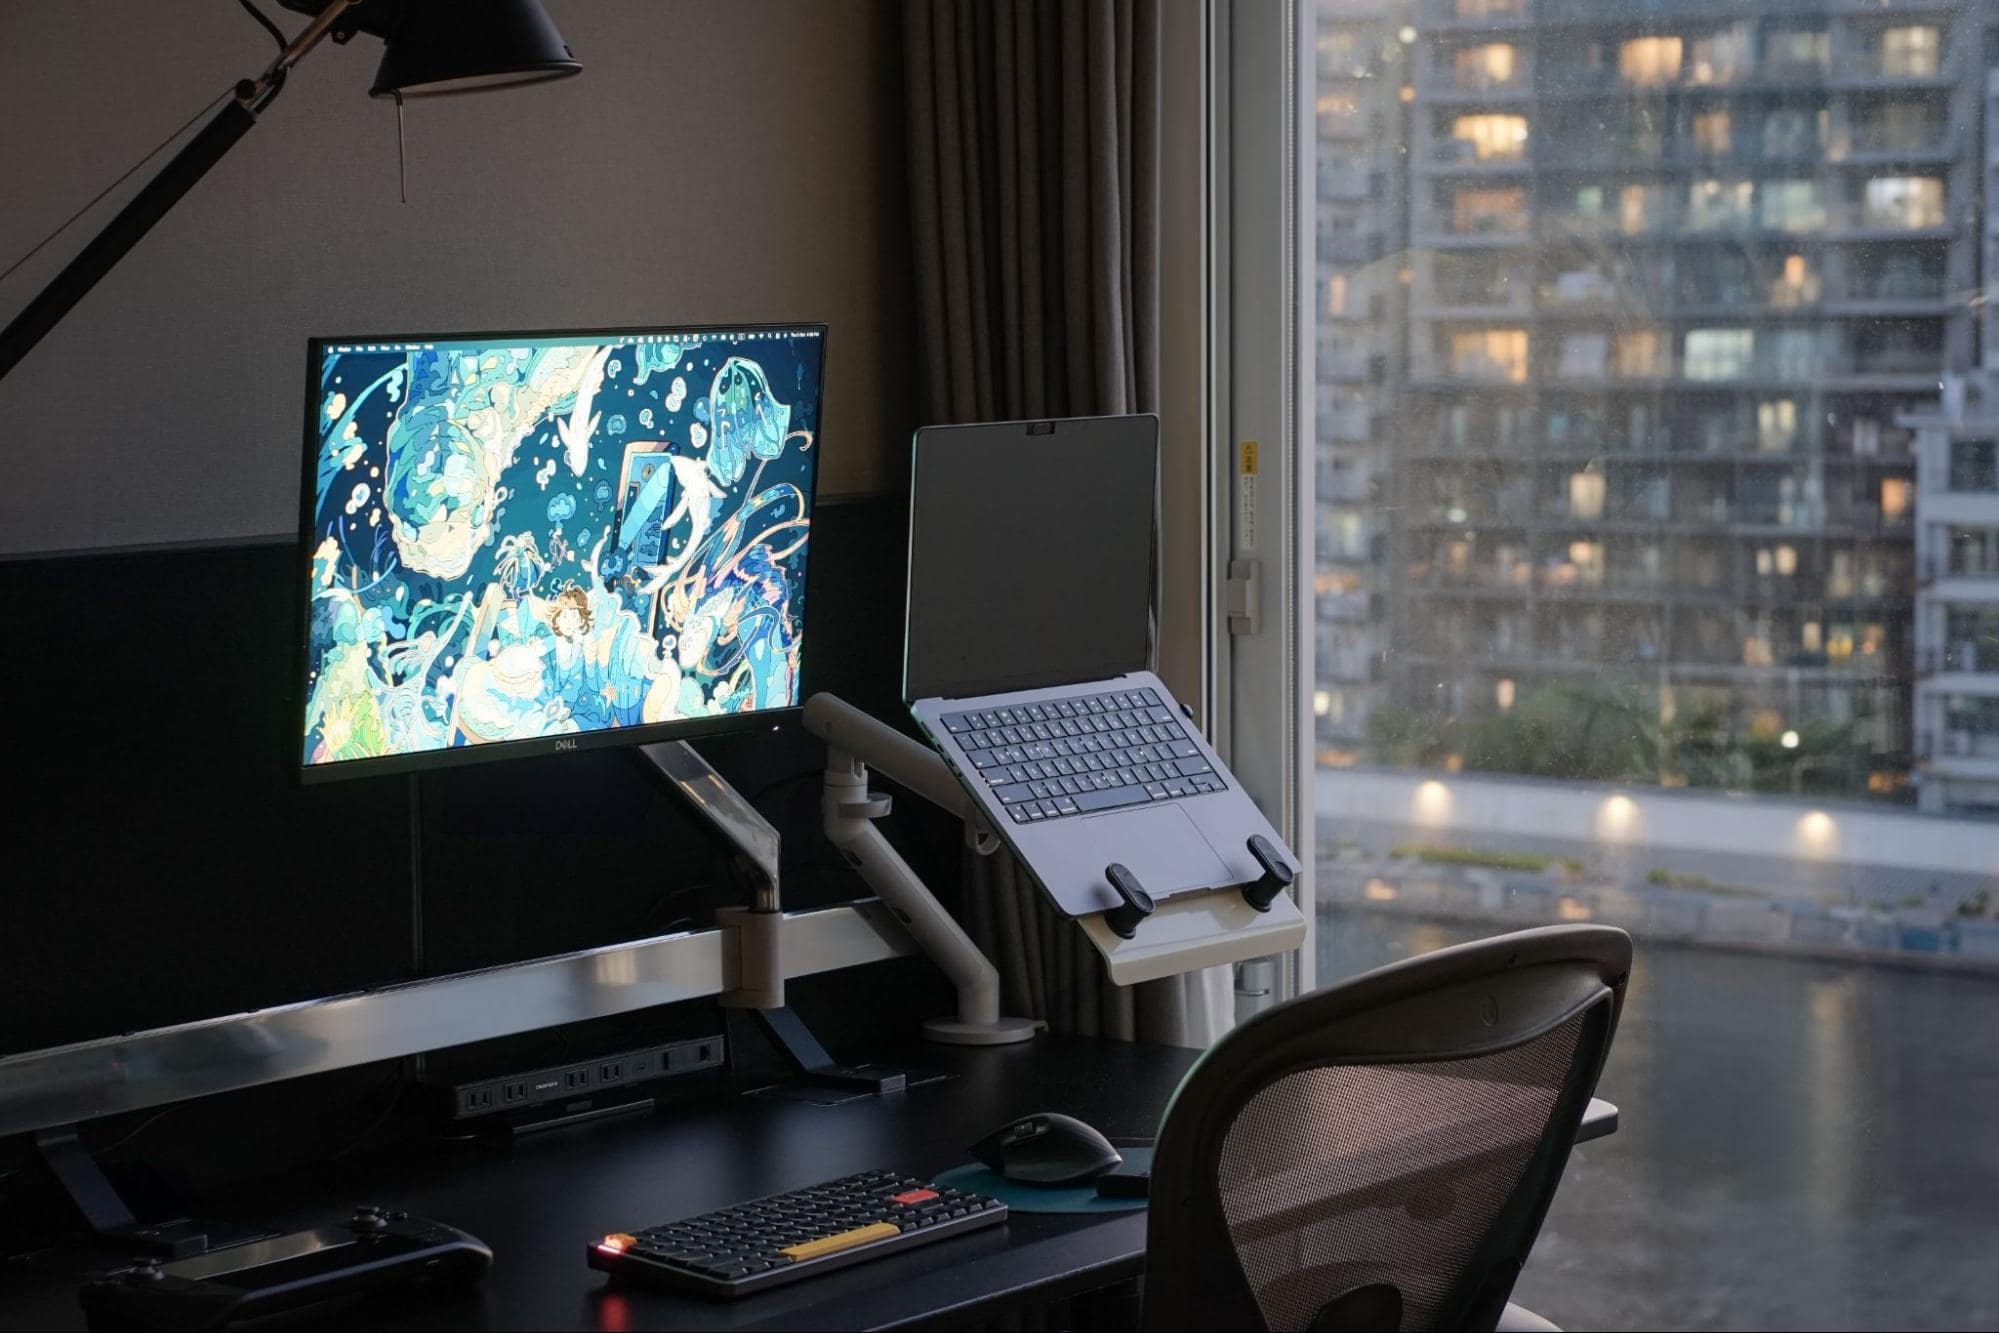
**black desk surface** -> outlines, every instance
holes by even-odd
[[[1055,1110],[1077,1115],[1114,1139],[1151,1139],[1171,1093],[1197,1051],[1045,1035],[1023,1045],[983,1049],[926,1046],[904,1058],[953,1076],[897,1095],[827,1106],[726,1093],[673,1105],[658,1114],[551,1132],[506,1148],[446,1145],[421,1155],[348,1163],[214,1204],[217,1217],[291,1229],[343,1219],[357,1203],[375,1203],[459,1226],[487,1242],[496,1259],[484,1282],[469,1290],[384,1293],[283,1322],[283,1327],[547,1329],[860,1329],[961,1318],[1108,1285],[1143,1271],[1145,1211],[1068,1216],[1011,1214],[1007,1224],[797,1283],[748,1300],[717,1302],[641,1287],[613,1288],[584,1262],[585,1243],[610,1231],[635,1229],[879,1166],[930,1176],[969,1159],[965,1148],[994,1127],[1032,1111]],[[70,1284],[18,1265],[0,1265],[0,1329],[83,1327]],[[1615,1109],[1594,1104],[1579,1139],[1599,1137],[1615,1128]]]
[[[605,1275],[584,1266],[585,1243],[609,1231],[642,1227],[878,1166],[931,1175],[968,1160],[966,1147],[1003,1122],[1040,1109],[1074,1113],[1114,1139],[1150,1139],[1172,1090],[1198,1054],[1192,1050],[1045,1036],[1024,1045],[986,1049],[926,1047],[908,1058],[954,1077],[894,1096],[828,1107],[732,1094],[674,1105],[656,1115],[548,1133],[506,1149],[448,1146],[422,1158],[349,1163],[228,1204],[226,1215],[289,1229],[342,1218],[359,1202],[380,1203],[462,1227],[490,1245],[496,1261],[482,1285],[465,1291],[386,1294],[325,1314],[324,1327],[548,1329],[759,1328],[858,1329],[936,1318],[986,1302],[1049,1299],[1138,1274],[1145,1242],[1145,1212],[1067,1216],[1012,1214],[1007,1224],[794,1284],[752,1299],[723,1303],[640,1288],[608,1289]],[[15,1266],[0,1271],[0,1328],[81,1328],[71,1287]]]

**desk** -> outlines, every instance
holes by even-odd
[[[735,1095],[677,1105],[659,1115],[550,1134],[504,1150],[452,1146],[421,1157],[365,1162],[288,1180],[259,1194],[220,1200],[212,1211],[290,1228],[342,1216],[357,1203],[376,1202],[458,1225],[491,1245],[496,1263],[483,1284],[463,1291],[394,1295],[340,1308],[323,1319],[324,1327],[605,1329],[858,1329],[990,1314],[1011,1305],[1055,1299],[1136,1276],[1143,1270],[1145,1212],[1067,1216],[1013,1214],[1006,1225],[841,1270],[743,1301],[722,1303],[640,1288],[613,1290],[582,1258],[586,1241],[609,1230],[649,1225],[876,1166],[930,1175],[965,1160],[965,1147],[1006,1120],[1041,1109],[1075,1113],[1115,1140],[1148,1138],[1196,1051],[1044,1036],[1024,1045],[981,1049],[926,1047],[906,1059],[954,1076],[898,1096],[829,1107]],[[0,1327],[81,1328],[72,1291],[48,1277],[16,1268],[0,1273]],[[1579,1139],[1597,1138],[1614,1128],[1615,1109],[1596,1102]]]

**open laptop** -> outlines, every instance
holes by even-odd
[[[1255,881],[1264,872],[1247,848],[1252,834],[1285,845],[1151,669],[1155,660],[1158,527],[1158,421],[1152,414],[924,428],[914,437],[904,694],[914,716],[1004,838],[1064,913],[1074,918],[1121,905],[1104,872],[1114,862],[1129,868],[1152,898]]]

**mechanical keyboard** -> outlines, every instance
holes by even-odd
[[[891,1171],[879,1169],[641,1231],[612,1233],[589,1245],[586,1260],[592,1268],[718,1296],[740,1296],[1004,1221],[1008,1210],[998,1200],[937,1185]]]
[[[1180,719],[1152,689],[1082,695],[994,709],[943,714],[941,722],[1016,824],[1027,823],[1224,790],[1226,784],[1185,730]]]

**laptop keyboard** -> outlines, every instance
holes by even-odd
[[[1169,706],[1151,689],[1085,695],[988,710],[944,714],[941,720],[947,732],[957,741],[980,779],[992,789],[1015,823],[1022,824],[1225,790],[1225,784]]]

